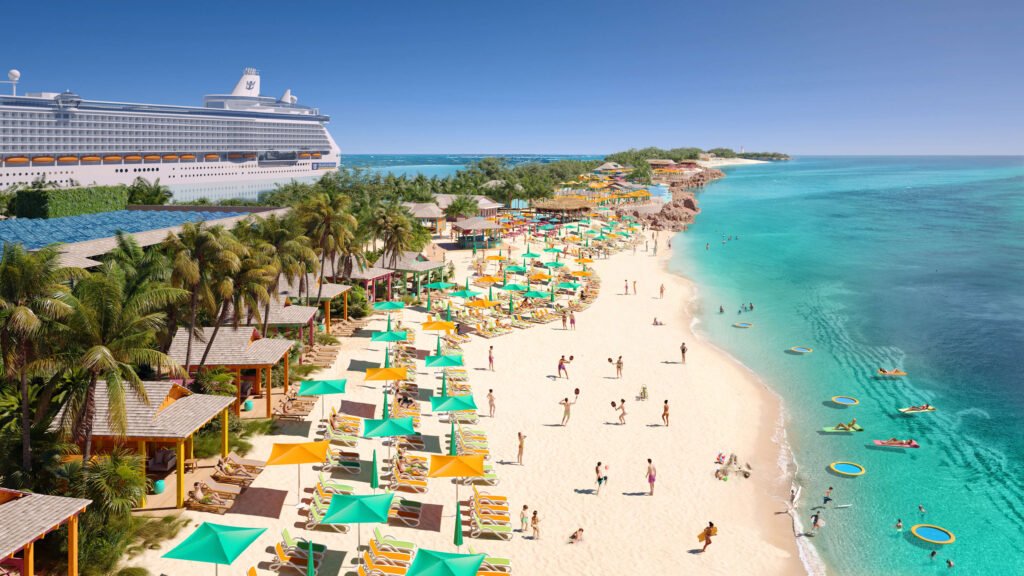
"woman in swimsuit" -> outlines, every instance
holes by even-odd
[[[627,414],[624,406],[625,400],[621,399],[619,404],[617,406],[616,402],[612,401],[611,404],[613,408],[619,410],[619,424],[624,426],[625,422],[625,417]]]
[[[623,363],[622,356],[619,356],[615,364],[616,368],[616,372],[617,378],[621,379],[622,375]]]
[[[666,427],[669,426],[669,404],[667,398],[664,402],[663,407],[662,421]]]
[[[650,488],[649,496],[653,496],[654,492],[654,488],[656,479],[656,469],[652,462],[652,459],[647,459],[648,464],[647,471],[647,478]]]
[[[562,420],[561,425],[564,426],[567,424],[570,419],[571,415],[571,405],[576,403],[574,402],[576,401],[570,402],[566,396],[559,404],[564,406],[564,411]]]

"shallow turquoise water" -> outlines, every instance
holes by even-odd
[[[1024,574],[1024,428],[1019,423],[1024,404],[1024,168],[1024,158],[930,158],[799,158],[790,162],[728,169],[728,177],[707,187],[700,197],[702,212],[689,232],[677,236],[672,268],[696,281],[700,288],[700,331],[760,374],[782,396],[790,418],[787,433],[799,467],[797,481],[804,487],[799,510],[804,526],[830,485],[835,501],[820,512],[827,525],[811,540],[834,574],[946,574],[945,558],[954,559],[959,574]],[[958,539],[929,561],[930,547],[910,536],[910,526],[925,522],[951,529]],[[865,475],[847,479],[826,470],[835,461],[853,461],[866,467]],[[825,435],[820,429],[856,417],[865,432]],[[921,449],[890,449],[873,446],[872,439],[917,439]],[[903,416],[896,409],[926,402],[938,407],[938,412]],[[880,367],[900,367],[910,374],[902,379],[878,379],[874,372]],[[841,393],[860,399],[860,406],[839,408],[828,400]],[[815,349],[810,355],[791,355],[785,350],[798,345]],[[754,302],[755,311],[738,314],[741,302]],[[753,322],[752,329],[735,329],[733,322]],[[906,528],[900,534],[894,527],[899,517]]]

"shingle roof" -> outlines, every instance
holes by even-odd
[[[444,213],[440,207],[436,204],[431,202],[425,203],[419,203],[407,202],[402,204],[402,206],[409,210],[413,217],[419,219],[435,219],[444,217]]]
[[[452,226],[457,229],[467,231],[494,230],[501,229],[501,226],[487,219],[479,217],[473,217],[454,222]]]
[[[367,266],[361,267],[353,263],[351,275],[350,273],[349,279],[356,280],[373,280],[393,274],[395,271],[373,266]],[[328,266],[326,270],[337,270],[340,276],[344,268],[343,263],[343,257],[339,257],[335,267]]]
[[[262,325],[262,320],[266,320],[268,326],[296,326],[306,324],[313,318],[320,308],[314,306],[294,305],[285,305],[284,299],[278,300],[271,299],[267,318],[262,317],[268,310],[261,306],[258,310],[259,314],[250,313],[247,305],[243,310],[243,314],[240,318],[240,324],[250,326]],[[233,314],[232,306],[228,306],[228,319]],[[226,324],[233,324],[229,320]]]
[[[476,200],[478,208],[482,210],[501,208],[503,205],[483,195],[468,195],[475,200]],[[438,206],[443,210],[454,201],[454,199],[461,195],[449,194],[435,194],[435,200]]]
[[[276,364],[292,346],[291,340],[272,338],[260,338],[254,328],[222,326],[219,330],[206,363],[210,366],[262,366]],[[187,346],[188,328],[179,328],[171,344],[168,355],[179,364],[184,365]],[[202,337],[194,339],[191,362],[194,367],[201,358],[206,344],[213,331],[213,327],[203,327]]]
[[[6,558],[82,511],[90,504],[90,500],[20,492],[0,488],[0,528],[0,558]]]
[[[378,260],[374,265],[384,268],[406,272],[424,272],[442,268],[446,265],[445,262],[426,259],[421,254],[416,252],[407,251],[399,254],[393,265],[383,257]]]
[[[321,300],[330,300],[351,290],[351,286],[342,284],[326,282],[323,282]],[[299,297],[299,283],[297,279],[294,283],[283,280],[279,288],[280,296]],[[309,288],[310,298],[316,298],[319,288],[319,276],[314,274],[307,274],[306,279]]]
[[[151,438],[184,439],[203,426],[235,401],[235,397],[192,393],[180,385],[166,381],[148,381],[143,383],[149,403],[145,402],[141,396],[127,391],[124,398],[126,419],[125,438]],[[101,384],[96,387],[96,413],[93,428],[93,438],[120,437],[118,433],[109,426],[109,399],[106,386]],[[50,428],[57,429],[62,411]]]

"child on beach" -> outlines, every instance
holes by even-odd
[[[538,515],[538,511],[534,510],[532,514],[531,523],[532,528],[533,532],[533,540],[539,540],[540,534],[540,530],[539,526],[540,522]]]

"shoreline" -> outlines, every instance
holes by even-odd
[[[770,163],[770,161],[764,160],[747,159],[741,158],[718,158],[711,160],[698,160],[697,163],[704,168],[716,168],[734,166],[762,164]]]

